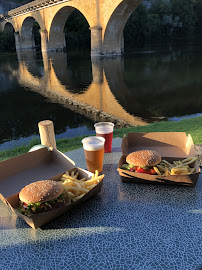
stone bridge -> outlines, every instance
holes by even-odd
[[[69,16],[75,9],[81,12],[88,22],[91,33],[91,56],[121,55],[124,51],[124,44],[123,31],[126,23],[130,15],[142,0],[36,0],[34,1],[8,12],[8,14],[0,15],[0,31],[15,31],[16,49],[30,49],[35,47],[32,31],[34,22],[37,21],[40,27],[41,41],[41,51],[52,51],[63,50],[66,46],[65,42],[64,29],[65,24]]]

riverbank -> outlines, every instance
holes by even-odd
[[[166,122],[161,122],[149,124],[145,126],[132,127],[128,128],[114,129],[114,137],[121,137],[129,132],[186,132],[187,134],[191,134],[192,138],[193,138],[194,144],[202,144],[202,116],[198,117],[186,119],[176,122],[172,121]],[[40,144],[40,141],[37,139],[33,139],[29,144],[18,147],[8,150],[0,152],[0,161],[2,161],[16,156],[24,153],[28,152],[31,147],[37,144]],[[84,136],[82,137],[77,137],[69,139],[59,139],[56,141],[58,150],[64,153],[82,147],[81,140]]]

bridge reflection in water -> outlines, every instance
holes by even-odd
[[[69,77],[67,61],[67,55],[63,53],[48,52],[42,51],[43,67],[39,67],[36,63],[36,56],[35,51],[18,51],[19,70],[15,71],[19,84],[48,98],[52,102],[62,104],[62,105],[95,121],[110,121],[115,122],[116,126],[129,126],[146,125],[147,123],[140,118],[129,114],[119,103],[110,89],[110,81],[120,89],[123,94],[127,89],[123,77],[123,60],[121,57],[100,59],[92,58],[92,80],[86,88],[82,91],[77,92],[72,89],[72,79]]]

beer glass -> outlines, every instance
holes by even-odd
[[[83,139],[82,140],[84,151],[86,162],[88,172],[89,171],[95,173],[95,170],[98,170],[100,173],[103,169],[103,163],[104,151],[104,147],[105,139],[101,137],[97,136],[90,136]]]
[[[111,152],[112,148],[112,144],[113,134],[114,124],[110,122],[99,122],[95,124],[94,125],[96,133],[96,136],[99,136],[105,138],[104,152],[107,153],[107,152]]]

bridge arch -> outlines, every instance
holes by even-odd
[[[56,12],[52,20],[49,31],[48,42],[48,50],[62,50],[66,47],[66,43],[64,30],[66,22],[73,11],[78,10],[84,17],[90,26],[88,19],[82,11],[82,10],[76,7],[70,6],[64,6]]]
[[[58,11],[57,12],[53,18],[50,28],[49,32],[48,45],[48,49],[51,50],[63,50],[66,46],[65,36],[64,31],[65,24],[67,20],[70,15],[74,10],[74,9],[75,8],[66,6],[62,8]]]
[[[6,22],[3,29],[3,32],[7,32],[12,33],[16,30],[15,29],[12,23],[8,22]]]
[[[40,27],[41,29],[40,23],[34,17],[28,16],[23,20],[22,25],[20,28],[20,37],[22,45],[24,49],[30,49],[35,48],[35,43],[33,31],[33,27],[36,20]]]
[[[109,19],[103,32],[103,46],[102,50],[103,54],[120,54],[124,52],[124,48],[123,31],[127,21],[132,13],[142,0],[138,0],[134,1],[135,0],[122,0],[117,6],[114,10]]]

